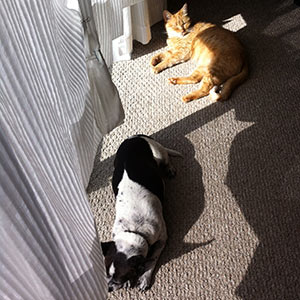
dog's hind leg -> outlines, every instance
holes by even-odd
[[[169,156],[178,157],[184,158],[183,157],[183,155],[179,152],[175,150],[168,148],[164,147],[167,152]]]
[[[152,275],[158,260],[160,256],[162,251],[166,245],[166,241],[164,240],[159,240],[151,246],[147,260],[145,266],[145,270],[146,270],[139,278],[137,283],[137,287],[142,291],[144,291],[151,287],[151,283]]]
[[[153,156],[156,161],[158,165],[162,167],[166,175],[171,178],[175,176],[176,175],[176,171],[175,169],[170,162],[170,160],[169,155],[174,156],[183,157],[182,154],[175,150],[170,149],[163,146],[159,143],[152,139],[145,136],[142,136],[148,143],[151,149]]]

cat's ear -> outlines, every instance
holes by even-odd
[[[187,16],[188,12],[188,10],[187,3],[185,3],[181,9],[180,11],[182,12],[183,16]]]
[[[167,22],[172,16],[172,15],[169,11],[165,10],[163,12],[163,17],[165,22]]]

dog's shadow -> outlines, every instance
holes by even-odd
[[[185,137],[180,139],[180,144],[174,145],[170,145],[168,140],[164,141],[163,137],[159,137],[158,134],[154,134],[153,137],[167,147],[172,148],[182,153],[183,158],[171,157],[171,161],[177,171],[176,177],[172,179],[165,179],[165,197],[163,205],[164,217],[166,223],[168,234],[167,244],[158,263],[157,270],[161,266],[176,258],[180,257],[199,247],[204,246],[213,241],[212,239],[195,242],[196,243],[183,241],[188,238],[188,233],[191,228],[198,220],[204,209],[205,200],[204,199],[204,187],[202,179],[202,169],[199,163],[195,158],[195,152],[193,144]]]

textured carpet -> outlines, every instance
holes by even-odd
[[[167,77],[189,74],[193,68],[193,62],[182,64],[154,76],[150,70],[149,61],[152,56],[166,46],[163,24],[158,24],[152,27],[153,38],[148,45],[134,44],[133,60],[113,64],[112,76],[121,96],[126,115],[125,123],[105,137],[98,154],[88,190],[91,205],[102,242],[111,239],[111,230],[114,218],[114,199],[111,186],[114,154],[121,142],[132,134],[141,133],[152,136],[164,145],[182,152],[185,159],[174,158],[173,162],[177,169],[177,177],[166,182],[166,199],[163,205],[169,236],[168,243],[162,255],[153,280],[153,285],[149,291],[142,293],[135,289],[117,291],[109,294],[109,299],[213,299],[266,299],[271,300],[300,299],[300,71],[300,7],[295,6],[292,1],[203,1],[189,1],[189,10],[193,20],[209,21],[222,24],[235,32],[247,48],[251,70],[250,78],[235,91],[231,98],[225,103],[214,103],[208,97],[184,105],[180,97],[189,91],[196,89],[196,85],[174,86],[167,84]],[[180,4],[170,5],[178,10]]]

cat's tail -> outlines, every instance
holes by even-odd
[[[221,92],[220,92],[217,100],[219,101],[226,100],[228,99],[234,89],[243,82],[244,82],[248,75],[249,71],[247,62],[244,62],[244,64],[240,73],[229,78],[223,85]]]

